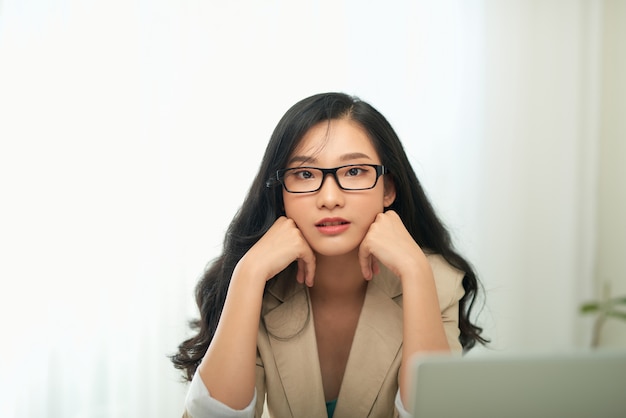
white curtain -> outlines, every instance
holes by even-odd
[[[274,124],[292,103],[316,92],[338,90],[361,96],[384,113],[400,134],[417,172],[459,247],[474,264],[488,294],[480,320],[495,349],[565,349],[587,344],[589,324],[577,317],[577,305],[592,293],[599,72],[603,3],[591,1],[468,1],[438,0],[378,2],[342,1],[151,1],[5,0],[0,3],[0,287],[0,417],[168,417],[180,415],[185,389],[167,358],[188,333],[186,322],[197,315],[192,290],[206,263],[219,254],[225,228],[244,197]]]

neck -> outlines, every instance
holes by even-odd
[[[316,255],[316,271],[314,284],[310,291],[311,299],[322,299],[326,301],[346,301],[352,299],[362,299],[367,288],[367,282],[363,277],[359,263],[357,252],[341,256],[331,257]]]

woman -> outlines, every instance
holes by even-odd
[[[392,127],[376,109],[360,100],[338,92],[307,97],[288,110],[273,132],[258,173],[243,204],[227,231],[222,255],[212,263],[197,286],[196,296],[201,318],[193,324],[198,334],[182,343],[172,360],[192,382],[186,402],[186,416],[261,416],[266,396],[270,416],[388,417],[406,414],[410,358],[421,353],[458,352],[484,342],[480,328],[469,320],[479,284],[471,267],[452,247],[449,235],[431,206]]]

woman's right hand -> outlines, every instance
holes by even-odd
[[[262,294],[266,282],[287,267],[295,260],[298,264],[297,278],[299,282],[312,286],[315,272],[315,255],[293,220],[281,216],[270,228],[247,252],[239,261],[232,276],[224,305],[215,334],[198,369],[203,382],[212,397],[234,409],[242,410],[251,404],[254,394],[256,371],[257,340],[262,302]]]
[[[297,261],[298,268],[296,278],[299,283],[304,283],[309,287],[313,285],[315,270],[315,256],[312,250],[293,220],[281,215],[265,234],[250,249],[239,262],[253,266],[256,271],[263,274],[266,281],[278,274],[294,261]]]

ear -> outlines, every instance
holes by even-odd
[[[384,177],[384,189],[383,204],[386,209],[393,204],[395,200],[396,196],[396,190],[395,185],[391,177]]]

